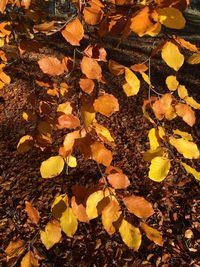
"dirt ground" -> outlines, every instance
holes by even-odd
[[[112,78],[108,72],[104,73],[108,82],[105,90],[118,98],[120,105],[120,111],[108,119],[99,116],[98,120],[108,127],[115,138],[116,144],[113,151],[114,157],[113,164],[123,169],[131,181],[131,185],[127,188],[127,193],[142,196],[151,202],[156,212],[148,220],[149,225],[156,228],[162,233],[164,240],[164,246],[160,247],[143,237],[142,245],[138,252],[134,252],[124,245],[118,233],[111,237],[104,231],[100,219],[93,220],[88,224],[79,223],[79,227],[73,239],[67,238],[63,235],[62,242],[47,251],[39,239],[38,230],[28,223],[25,211],[25,200],[29,200],[39,211],[41,215],[41,229],[48,222],[50,214],[50,205],[55,196],[62,193],[71,194],[71,186],[75,184],[89,185],[96,184],[101,175],[94,161],[84,161],[78,156],[78,167],[70,170],[68,175],[62,175],[53,179],[43,180],[40,175],[39,170],[40,165],[43,160],[56,153],[58,144],[62,142],[61,136],[55,136],[57,145],[51,150],[43,153],[38,150],[32,150],[25,154],[17,154],[16,147],[20,137],[31,132],[31,126],[22,119],[22,112],[27,110],[27,97],[34,89],[39,95],[41,88],[33,86],[33,79],[43,77],[35,61],[38,54],[31,58],[25,57],[23,61],[16,61],[7,71],[12,77],[12,83],[0,91],[1,100],[0,107],[0,214],[1,218],[0,225],[0,266],[6,266],[5,249],[11,240],[18,237],[28,242],[36,247],[42,256],[39,266],[81,266],[96,266],[100,267],[107,266],[129,266],[133,267],[146,266],[192,266],[196,267],[200,266],[200,212],[199,183],[193,178],[188,175],[175,163],[167,179],[161,183],[156,183],[147,178],[148,166],[142,159],[142,154],[148,147],[147,133],[151,126],[142,115],[141,107],[143,100],[148,96],[148,88],[144,83],[138,96],[127,98],[122,89],[122,80],[118,78]],[[108,42],[108,57],[117,60],[121,63],[132,64],[140,62],[147,58],[147,54],[152,45],[152,38],[138,42],[132,41],[132,47],[125,42],[117,48],[113,48],[114,40]],[[199,86],[200,78],[200,70],[198,65],[190,67],[186,62],[178,74],[178,80],[187,87],[194,98],[200,102]],[[151,61],[151,72],[152,80],[158,90],[162,91],[167,73],[174,73],[157,58]],[[197,123],[192,129],[179,119],[170,124],[166,123],[168,128],[175,127],[192,133],[195,141],[200,145],[200,112],[196,111]],[[46,42],[46,46],[41,49],[39,53],[45,54],[53,53],[58,50],[63,54],[63,48],[57,48]],[[186,230],[191,230],[192,235],[189,239],[186,234]],[[196,161],[196,166],[200,171],[200,163]],[[16,265],[20,266],[20,257]]]

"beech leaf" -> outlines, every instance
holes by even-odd
[[[130,182],[128,178],[125,174],[121,173],[112,173],[114,174],[109,174],[107,177],[108,181],[112,186],[113,188],[118,189],[123,189],[127,188],[130,184]]]
[[[183,29],[185,26],[186,21],[182,14],[178,9],[171,7],[164,7],[166,8],[161,8],[157,9],[159,19],[160,23],[169,28],[174,29]]]
[[[68,207],[62,214],[61,219],[60,217],[60,222],[62,230],[68,237],[73,237],[76,231],[78,226],[78,222],[73,212],[72,208]]]
[[[163,246],[163,239],[161,234],[155,229],[149,226],[145,223],[141,222],[140,225],[142,229],[145,233],[148,239],[152,241],[156,244],[160,246]]]
[[[32,222],[33,223],[37,225],[39,221],[40,217],[38,210],[34,207],[32,205],[29,201],[25,201],[26,208],[25,209],[25,210],[28,215],[28,216]]]
[[[80,41],[83,37],[84,35],[84,31],[83,26],[80,21],[80,20],[76,18],[67,24],[65,28],[61,31],[61,33],[66,40],[72,45],[78,46],[80,45]]]
[[[200,172],[188,165],[188,164],[181,162],[181,164],[188,173],[193,175],[195,178],[196,179],[199,181],[200,181]]]
[[[60,224],[55,220],[53,220],[49,222],[48,223],[46,226],[44,231],[40,231],[40,237],[42,242],[48,251],[51,247],[52,247],[57,243],[60,241],[61,237],[61,229]]]
[[[164,157],[159,157],[159,156],[152,159],[149,171],[149,178],[154,181],[156,182],[160,182],[164,180],[168,174],[170,169],[171,164],[169,159]]]
[[[119,111],[119,104],[117,99],[111,94],[105,94],[103,95],[98,97],[94,102],[94,107],[95,111],[101,113],[101,114],[106,116],[109,117],[115,112]]]
[[[62,157],[60,156],[53,156],[48,159],[42,162],[41,166],[40,167],[40,171],[42,178],[51,178],[59,175],[63,170],[65,163]]]
[[[137,77],[130,69],[126,68],[125,69],[125,78],[126,82],[123,86],[123,88],[127,96],[132,96],[137,95],[138,91],[139,93],[140,85],[140,81]]]
[[[39,266],[38,259],[34,254],[32,251],[28,251],[22,259],[21,262],[21,266],[19,267],[37,267]]]

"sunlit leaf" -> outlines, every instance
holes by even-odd
[[[7,262],[11,259],[18,257],[22,254],[25,248],[25,242],[23,240],[19,239],[18,239],[14,241],[10,241],[8,245],[5,250]]]
[[[169,159],[164,157],[156,157],[152,159],[151,164],[150,166],[148,175],[150,179],[156,182],[160,182],[164,180],[168,174],[170,169],[171,164]]]
[[[96,218],[100,215],[98,210],[97,207],[98,203],[105,197],[106,197],[105,192],[101,190],[99,190],[93,193],[87,198],[86,205],[86,212],[89,219],[90,220]]]
[[[26,136],[21,137],[17,145],[17,151],[20,153],[24,153],[28,151],[32,148],[34,143],[33,138],[33,137],[29,135],[24,135]]]
[[[181,164],[188,173],[193,175],[195,178],[196,179],[199,181],[200,181],[200,172],[188,165],[188,164],[181,162]]]
[[[123,201],[129,212],[132,213],[136,216],[140,218],[146,219],[155,213],[151,204],[151,203],[146,200],[142,197],[131,195],[132,196],[127,196],[123,198]]]
[[[61,237],[61,229],[60,224],[55,220],[53,220],[49,222],[48,223],[46,226],[44,231],[40,231],[40,238],[43,244],[46,248],[48,250],[52,247],[57,243],[60,241]]]
[[[134,73],[128,68],[126,68],[125,71],[125,78],[126,82],[123,86],[123,88],[127,96],[132,96],[136,95],[139,91],[140,87],[140,81]]]
[[[83,16],[86,23],[90,25],[94,25],[99,24],[103,17],[104,12],[103,11],[102,9],[103,5],[100,1],[89,1],[89,6],[86,6],[83,11]]]
[[[29,201],[25,201],[25,206],[26,204],[25,210],[28,215],[28,216],[32,222],[33,223],[37,225],[39,221],[40,217],[38,210],[34,207],[32,205]]]
[[[94,84],[93,80],[89,79],[80,79],[80,80],[79,84],[82,90],[87,93],[90,94],[93,92],[95,84]]]
[[[81,222],[89,222],[89,219],[86,212],[86,208],[84,204],[79,200],[81,199],[77,199],[74,195],[71,200],[71,205],[73,212],[77,219]]]
[[[169,90],[171,91],[175,91],[177,88],[179,84],[179,83],[176,78],[176,76],[171,75],[167,77],[166,80],[166,84]]]
[[[21,266],[19,267],[37,267],[39,266],[38,259],[32,251],[28,251],[22,259],[21,262]]]
[[[62,103],[58,105],[57,109],[57,113],[58,112],[66,114],[71,114],[73,109],[72,108],[71,103],[67,101],[67,102]]]
[[[173,133],[180,136],[185,139],[189,141],[192,141],[193,139],[192,135],[186,132],[184,132],[180,130],[176,129],[177,130],[173,130]]]
[[[169,140],[170,144],[174,146],[180,154],[182,154],[185,158],[190,159],[198,159],[200,155],[199,150],[197,146],[194,142],[189,141],[183,138],[178,138],[170,137]]]
[[[83,37],[84,35],[84,31],[83,26],[79,19],[77,18],[68,23],[67,24],[63,30],[62,29],[61,33],[66,40],[72,45],[78,46],[80,45],[80,41]]]
[[[64,73],[66,69],[65,63],[64,65],[58,58],[50,56],[46,56],[42,58],[38,61],[38,63],[42,71],[46,74],[54,76],[56,75],[60,75]]]
[[[184,62],[184,57],[180,52],[177,46],[173,43],[168,41],[169,42],[166,42],[162,49],[161,56],[162,54],[162,58],[166,63],[167,65],[177,71],[178,71],[183,64]]]
[[[195,109],[200,109],[200,103],[199,103],[192,97],[186,96],[184,99],[185,102],[189,105]]]
[[[194,64],[192,65],[196,64],[200,64],[200,53],[194,53],[194,54],[190,56],[187,60],[187,62],[190,64]]]
[[[130,182],[128,178],[125,174],[121,173],[112,173],[114,174],[109,174],[107,177],[108,181],[112,186],[113,188],[118,189],[123,189],[127,188],[130,184]]]
[[[75,116],[72,114],[64,114],[60,116],[57,119],[58,124],[57,125],[58,128],[61,129],[67,128],[68,129],[74,129],[78,127],[79,125],[80,127],[80,122],[79,118]]]
[[[182,14],[178,9],[171,7],[167,7],[163,8],[158,8],[157,10],[159,17],[159,19],[160,23],[169,28],[176,29],[183,29],[185,26],[186,21]]]
[[[153,150],[157,149],[160,145],[158,130],[154,128],[153,128],[149,130],[148,137],[149,138],[150,146],[151,150]]]
[[[84,56],[81,62],[81,69],[83,73],[84,74],[85,74],[87,78],[91,79],[95,79],[99,81],[101,80],[102,76],[102,71],[100,66],[97,61],[91,58]]]
[[[127,246],[135,251],[137,251],[139,248],[141,244],[142,239],[141,234],[139,228],[137,228],[135,227],[126,220],[124,219],[122,219],[121,226],[120,224],[119,231],[123,241]]]
[[[114,141],[113,137],[111,135],[110,131],[104,126],[95,122],[93,124],[95,128],[95,130],[100,139],[102,139],[105,143],[112,144]]]
[[[42,178],[51,178],[59,175],[63,170],[65,163],[62,157],[60,156],[53,156],[47,159],[48,160],[43,161],[40,167],[40,171]]]
[[[146,151],[143,155],[143,159],[146,161],[152,162],[151,161],[152,159],[156,157],[162,157],[164,153],[164,151],[162,147],[158,147],[154,150],[151,149]]]
[[[109,166],[111,163],[112,159],[112,155],[111,151],[106,148],[102,143],[98,142],[94,142],[90,147],[91,147],[92,159],[99,163],[99,164],[103,164],[105,166]]]
[[[0,12],[3,13],[5,11],[7,3],[8,3],[8,0],[1,0],[0,3]]]
[[[67,158],[67,163],[69,167],[74,168],[77,166],[77,162],[76,157],[75,157],[71,155]]]
[[[183,99],[188,96],[188,92],[187,88],[183,85],[179,85],[178,88],[178,94],[181,99]]]
[[[176,105],[175,108],[177,115],[183,118],[183,119],[188,125],[192,127],[195,123],[196,121],[196,117],[194,112],[191,107],[186,104],[184,104],[180,103]]]
[[[73,212],[72,208],[68,207],[62,214],[61,218],[60,219],[60,224],[63,232],[69,237],[73,237],[78,227],[78,222]]]
[[[146,223],[142,222],[141,221],[140,225],[142,229],[145,233],[148,239],[149,239],[155,243],[156,244],[160,246],[163,246],[163,239],[161,234],[155,229],[147,225]]]
[[[112,74],[117,76],[123,74],[125,71],[125,66],[122,65],[113,60],[109,60],[108,66],[109,68],[109,70]]]
[[[117,99],[111,94],[105,94],[103,95],[98,97],[94,102],[94,107],[95,111],[101,113],[101,114],[106,116],[109,117],[115,112],[119,111],[119,104]]]

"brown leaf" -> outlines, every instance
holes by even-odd
[[[94,102],[94,107],[95,111],[101,113],[101,114],[106,116],[109,117],[115,112],[119,111],[119,104],[117,99],[111,94],[105,94],[103,95],[98,97]]]
[[[176,105],[175,108],[177,115],[183,118],[183,119],[188,125],[192,127],[195,123],[196,119],[195,114],[191,107],[186,104],[185,104],[180,103]]]
[[[160,246],[163,246],[163,240],[161,234],[155,229],[142,222],[141,223],[140,225],[143,230],[146,234],[147,238],[154,242],[156,244]]]
[[[108,61],[106,59],[107,54],[104,48],[99,45],[95,44],[96,45],[89,45],[84,51],[85,55],[88,57],[93,58],[98,61],[106,61],[104,62]]]
[[[86,93],[91,94],[93,92],[95,84],[94,84],[93,80],[89,79],[80,79],[79,84],[81,89]]]
[[[67,24],[65,28],[61,31],[61,33],[66,40],[72,45],[80,46],[80,41],[83,37],[84,35],[84,31],[83,26],[80,21],[80,20],[76,18],[77,19],[75,19]]]
[[[102,71],[100,66],[94,59],[84,56],[81,62],[81,69],[83,73],[84,74],[85,74],[87,78],[92,79],[96,79],[100,81],[102,77]]]
[[[112,155],[111,151],[106,148],[103,144],[99,142],[96,142],[91,145],[91,147],[92,159],[99,163],[99,164],[103,164],[105,166],[109,166],[112,160]]]
[[[56,75],[60,75],[64,73],[66,69],[65,63],[64,65],[58,58],[50,56],[46,56],[46,57],[41,58],[38,62],[39,65],[41,70],[46,74],[54,76]]]
[[[25,201],[26,208],[25,209],[26,212],[28,216],[32,222],[33,223],[37,225],[39,221],[40,217],[38,210],[34,207],[32,205],[29,201]]]
[[[112,186],[113,188],[118,189],[123,189],[127,188],[130,184],[130,182],[127,176],[122,173],[115,173],[113,174],[109,174],[107,177],[108,181]]]
[[[108,67],[109,67],[109,71],[114,75],[118,76],[119,75],[124,74],[125,70],[125,66],[122,65],[113,60],[109,60]]]
[[[132,213],[136,216],[143,219],[147,219],[149,217],[154,214],[154,211],[152,206],[151,203],[146,200],[142,197],[140,197],[132,195],[133,196],[127,196],[123,198],[123,201],[130,213]]]
[[[54,30],[55,26],[56,21],[55,23],[55,21],[51,21],[49,22],[45,22],[41,24],[34,25],[33,29],[35,33],[36,32],[40,32],[47,33],[53,30]]]
[[[59,116],[57,120],[58,124],[57,127],[60,129],[66,128],[71,129],[78,128],[76,127],[80,126],[80,122],[78,118],[79,117],[77,117],[72,114],[66,114]]]
[[[89,7],[85,7],[83,11],[83,16],[86,23],[90,25],[94,25],[99,24],[103,17],[103,15],[104,13],[102,9],[103,5],[99,1],[95,3],[95,1],[90,1],[89,4],[90,5]]]

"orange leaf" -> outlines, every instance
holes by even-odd
[[[87,78],[92,79],[96,79],[100,81],[102,77],[102,71],[100,66],[94,59],[86,57],[87,56],[84,56],[81,62],[81,69],[83,73],[84,74],[85,74]]]
[[[0,3],[0,12],[3,13],[5,11],[7,3],[8,3],[8,0],[1,0]]]
[[[183,118],[183,119],[188,125],[192,127],[195,123],[196,119],[195,114],[191,107],[186,104],[185,104],[180,103],[176,105],[175,108],[177,115]]]
[[[99,142],[97,142],[93,143],[90,147],[91,147],[92,159],[99,163],[104,165],[105,166],[109,166],[112,160],[112,155],[111,151],[106,148],[103,144]]]
[[[139,73],[144,72],[149,68],[145,65],[145,64],[135,64],[131,66],[131,69],[136,72],[141,72]]]
[[[86,208],[81,201],[74,196],[73,196],[71,200],[71,204],[72,210],[77,219],[81,222],[89,222],[89,219],[86,213]]]
[[[143,230],[146,234],[147,238],[154,242],[156,244],[160,246],[163,246],[163,240],[161,234],[155,229],[142,222],[141,223],[140,225]]]
[[[83,37],[84,35],[84,31],[83,26],[80,21],[79,19],[74,19],[73,21],[69,22],[66,26],[61,32],[61,33],[66,40],[72,45],[76,45],[78,46],[80,45],[80,41]]]
[[[104,48],[99,45],[95,44],[96,45],[89,45],[84,51],[85,55],[91,58],[93,58],[98,61],[106,61],[104,62],[108,61],[106,59],[107,54]]]
[[[26,212],[28,216],[32,222],[33,223],[37,225],[39,221],[40,217],[38,210],[32,206],[32,205],[29,201],[25,201],[26,208],[25,209]]]
[[[85,92],[89,94],[91,94],[93,92],[95,84],[94,84],[93,80],[89,79],[80,79],[79,84],[81,89]]]
[[[85,7],[83,11],[83,16],[86,23],[90,25],[94,25],[99,24],[103,17],[104,12],[103,11],[99,5],[91,1],[89,2],[90,6],[89,7]]]
[[[35,255],[32,251],[28,251],[22,259],[21,261],[21,265],[19,266],[24,267],[36,267],[40,266],[38,264],[38,255]]]
[[[171,104],[172,104],[172,95],[169,93],[165,94],[160,98],[161,99],[155,101],[152,106],[152,108],[156,116],[159,120],[161,120],[165,117],[170,120],[177,116],[176,115],[174,112],[174,109]]]
[[[63,74],[66,69],[65,63],[64,65],[60,60],[59,60],[55,57],[46,56],[39,60],[38,63],[40,67],[41,70],[46,74],[54,76],[55,75],[59,75]]]
[[[125,66],[122,65],[113,60],[109,60],[109,65],[108,63],[109,70],[112,74],[117,76],[123,74],[125,71]]]
[[[55,21],[51,21],[49,22],[45,22],[41,24],[34,25],[33,29],[35,33],[36,32],[40,32],[47,33],[53,30],[54,30],[55,26],[56,21],[55,23]]]
[[[19,239],[18,239],[14,241],[10,241],[10,242],[6,249],[5,250],[7,261],[7,262],[11,259],[15,258],[19,256],[23,253],[24,249],[25,242],[23,240]]]
[[[94,102],[94,107],[95,111],[100,113],[108,117],[110,117],[114,112],[119,111],[119,104],[117,99],[111,94],[105,94],[103,95],[98,97]]]
[[[118,189],[123,189],[127,188],[130,184],[130,182],[127,176],[122,173],[115,173],[113,174],[109,174],[107,177],[108,181],[112,186],[113,188]]]
[[[146,219],[155,213],[151,204],[151,203],[146,200],[142,197],[140,197],[132,195],[133,196],[127,196],[123,198],[123,201],[130,213],[132,213],[136,216],[140,218]]]
[[[75,116],[71,114],[66,114],[59,116],[57,120],[58,122],[57,128],[58,127],[60,129],[66,128],[70,129],[77,128],[79,125],[80,127],[80,122],[78,118]]]

